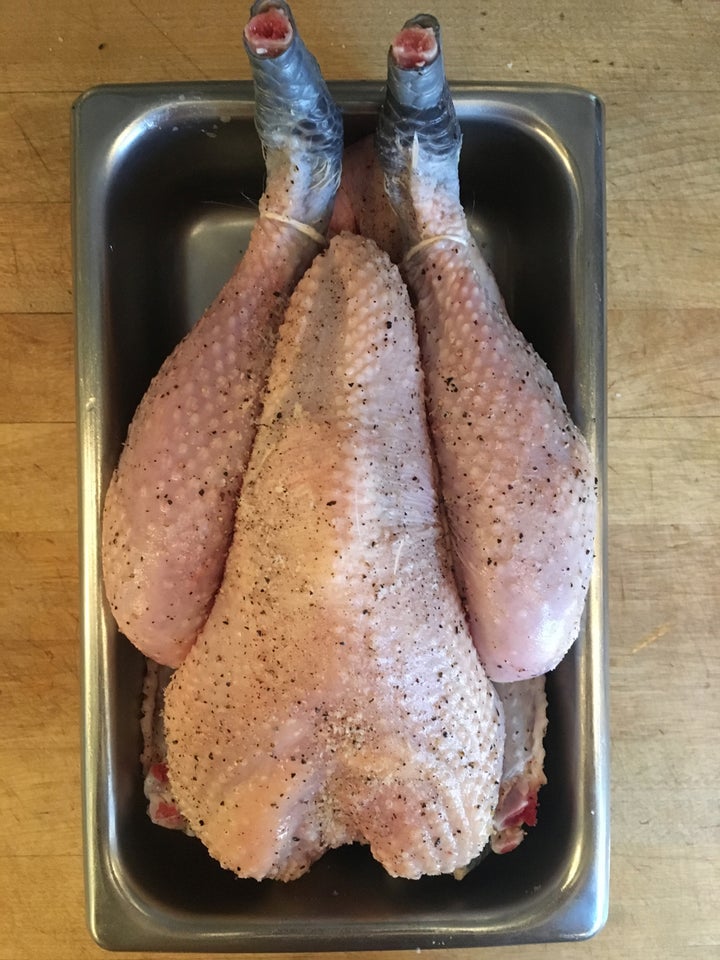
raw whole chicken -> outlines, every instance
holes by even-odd
[[[372,243],[341,234],[300,283],[281,333],[259,431],[239,504],[235,537],[215,607],[165,697],[167,749],[153,710],[144,718],[146,788],[155,822],[198,834],[215,858],[240,876],[288,880],[300,875],[328,848],[355,841],[367,844],[391,874],[406,877],[453,872],[460,877],[489,839],[495,852],[508,852],[523,839],[522,823],[532,824],[543,772],[546,707],[543,677],[491,684],[474,656],[438,515],[433,468],[423,418],[423,385],[407,302],[397,275]],[[540,433],[548,447],[554,431],[568,433],[565,456],[552,446],[552,464],[583,460],[583,445],[543,364],[509,323],[493,279],[468,235],[443,143],[456,167],[459,138],[441,67],[436,21],[425,16],[411,21],[392,46],[389,92],[379,138],[395,210],[385,202],[370,140],[346,152],[347,188],[336,205],[330,232],[352,229],[379,240],[403,266],[418,302],[428,378],[441,381],[448,353],[457,360],[468,311],[480,297],[484,335],[504,339],[505,356],[486,357],[450,377],[462,403],[473,402],[469,382],[479,369],[502,386],[487,390],[492,421],[517,421],[497,407],[515,385],[512,363],[520,356],[540,385],[527,388],[534,427],[551,412]],[[450,518],[455,567],[481,654],[478,593],[490,589],[490,610],[500,610],[492,642],[505,621],[514,627],[515,601],[531,595],[508,559],[498,555],[500,570],[485,580],[457,572],[476,556],[458,531],[457,516],[470,500],[472,524],[481,514],[449,450],[456,424],[444,433],[437,420],[453,418],[430,392],[430,413]],[[500,638],[492,652],[511,653],[494,675],[531,676],[551,648],[542,629],[524,623],[529,639]],[[288,14],[272,5],[245,31],[254,53],[273,58],[286,49]],[[494,468],[528,468],[528,433],[519,432],[517,462],[509,452],[507,423],[485,430]],[[547,521],[553,533],[592,541],[592,522],[565,505],[562,518]],[[149,670],[145,700],[159,703],[170,670]],[[533,492],[541,511],[520,510],[526,529],[539,531],[537,516],[549,504],[543,487]],[[566,597],[550,596],[550,617],[570,622]],[[491,526],[491,535],[514,535],[511,519],[504,515]],[[442,269],[455,284],[424,279],[445,252]],[[536,535],[528,574],[549,542]],[[324,230],[328,210],[309,232]],[[423,154],[428,139],[441,155]],[[467,443],[471,465],[479,448]],[[490,495],[501,480],[486,480]],[[549,578],[558,564],[551,552]]]
[[[104,581],[110,606],[122,632],[148,656],[161,663],[176,667],[188,652],[206,618],[221,579],[231,535],[237,496],[250,452],[276,332],[292,289],[324,242],[340,174],[342,131],[340,114],[329,95],[316,63],[299,38],[288,6],[281,0],[255,2],[245,33],[245,44],[253,70],[256,96],[256,123],[266,159],[268,181],[246,254],[212,305],[163,365],[139,405],[105,499],[102,546]]]
[[[327,849],[355,841],[366,844],[391,875],[407,877],[451,872],[476,858],[491,834],[502,768],[502,707],[477,658],[454,582],[439,514],[424,404],[424,387],[411,308],[397,269],[371,241],[343,233],[313,263],[293,294],[274,356],[262,416],[239,500],[235,531],[220,590],[201,635],[165,691],[167,771],[179,810],[219,863],[243,877],[294,879]]]
[[[554,668],[578,635],[592,566],[596,503],[593,464],[586,442],[571,419],[550,371],[517,329],[510,322],[494,278],[471,238],[459,197],[458,162],[462,137],[443,69],[438,22],[433,16],[421,15],[408,22],[393,43],[389,54],[387,93],[379,119],[377,142],[388,193],[405,235],[404,273],[415,301],[428,398],[428,415],[441,478],[441,494],[450,527],[455,571],[474,641],[488,676],[503,682],[541,675]]]

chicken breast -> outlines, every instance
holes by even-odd
[[[355,841],[366,844],[391,875],[412,878],[451,871],[475,858],[490,837],[502,770],[503,708],[476,655],[452,575],[436,496],[415,330],[406,290],[386,255],[368,240],[343,234],[315,261],[293,295],[274,358],[263,413],[239,503],[235,533],[220,591],[201,636],[166,688],[165,717],[170,784],[179,810],[216,859],[242,877],[294,879],[327,849]]]
[[[213,304],[165,362],[139,405],[105,498],[103,522],[102,557],[106,594],[120,629],[146,655],[163,664],[178,666],[192,645],[207,616],[222,575],[231,536],[237,496],[250,453],[276,333],[291,291],[317,252],[321,250],[339,180],[342,145],[341,119],[317,67],[298,35],[287,3],[256,3],[245,33],[245,44],[253,70],[256,95],[256,122],[267,163],[267,185],[246,253]]]
[[[459,198],[458,161],[462,137],[444,72],[437,19],[423,15],[410,20],[394,41],[389,56],[387,96],[380,113],[377,142],[389,197],[397,212],[405,237],[404,273],[414,297],[428,397],[428,415],[441,477],[441,491],[451,530],[454,567],[478,652],[489,677],[502,683],[540,675],[554,668],[577,637],[593,563],[596,499],[593,459],[583,436],[572,421],[558,387],[544,362],[510,321],[495,280],[472,239]]]

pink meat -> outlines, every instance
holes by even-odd
[[[395,38],[392,45],[392,54],[397,64],[404,69],[412,69],[422,67],[434,60],[438,52],[438,45],[432,28],[414,25],[402,30]]]
[[[287,49],[292,38],[292,26],[284,12],[277,8],[271,6],[251,18],[244,31],[245,39],[251,46],[256,54],[274,57],[282,53]]]
[[[144,782],[144,791],[148,804],[148,814],[151,820],[159,826],[191,833],[184,818],[180,813],[172,795],[167,773],[167,747],[164,734],[163,713],[164,693],[173,671],[147,658],[142,694],[141,727],[143,746],[141,758]]]
[[[452,576],[438,512],[416,336],[406,290],[388,258],[370,241],[342,234],[315,261],[293,295],[274,358],[262,417],[239,503],[236,528],[221,589],[200,638],[166,689],[165,710],[169,777],[179,809],[216,859],[242,877],[291,879],[300,875],[328,848],[351,842],[366,843],[391,875],[407,877],[450,872],[474,859],[490,837],[502,766],[502,711],[477,658]]]
[[[451,526],[455,569],[480,657],[491,679],[507,681],[543,674],[555,667],[578,635],[592,566],[596,504],[593,463],[585,440],[571,420],[559,390],[548,368],[509,320],[493,277],[462,224],[441,218],[428,229],[439,234],[457,232],[466,244],[440,239],[411,258],[407,265],[407,277],[418,299],[417,314],[428,387],[430,423],[442,478],[443,497]],[[437,205],[427,197],[418,197],[418,206],[430,213]]]

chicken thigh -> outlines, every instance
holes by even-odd
[[[252,445],[264,385],[277,331],[290,293],[316,253],[326,244],[324,238],[340,176],[342,129],[340,114],[329,95],[316,63],[301,41],[285,0],[260,1],[245,31],[245,44],[253,70],[256,96],[256,123],[266,159],[268,181],[247,251],[215,301],[161,367],[135,413],[104,503],[102,552],[105,589],[118,626],[141,651],[162,664],[178,666],[204,623],[221,579],[232,530],[236,500]]]
[[[371,241],[343,233],[316,259],[292,297],[273,361],[263,412],[239,502],[235,533],[221,587],[200,638],[171,680],[164,698],[168,772],[177,807],[216,859],[242,877],[294,879],[327,849],[355,841],[366,844],[390,874],[410,878],[453,871],[477,857],[491,834],[502,768],[503,708],[477,657],[452,575],[436,496],[416,335],[406,289],[390,260]]]

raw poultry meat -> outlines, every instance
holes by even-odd
[[[383,171],[378,161],[374,136],[369,135],[345,148],[342,160],[342,172],[329,229],[331,235],[345,231],[353,232],[374,240],[390,257],[394,263],[400,263],[405,252],[401,227],[397,214],[387,198]]]
[[[545,752],[544,739],[547,727],[547,702],[544,676],[526,680],[493,684],[503,706],[505,736],[503,747],[503,767],[498,800],[494,813],[490,847],[494,853],[504,854],[513,851],[525,838],[526,828],[537,824],[540,788],[547,782],[544,769]],[[148,659],[143,691],[142,730],[144,747],[142,757],[145,796],[148,802],[148,817],[159,826],[193,834],[173,797],[167,773],[167,748],[163,723],[164,692],[172,674],[171,670]],[[453,875],[461,880],[484,855],[484,850],[477,860],[455,870]]]
[[[441,492],[450,527],[455,571],[477,649],[489,677],[504,682],[541,675],[555,667],[578,635],[592,565],[596,504],[593,464],[586,442],[571,419],[551,372],[508,318],[497,284],[471,237],[459,196],[458,165],[461,136],[443,66],[438,22],[433,16],[421,15],[408,22],[393,43],[389,54],[387,94],[379,118],[377,141],[389,196],[405,234],[404,272],[414,298],[428,395],[428,415],[441,477]]]
[[[476,654],[452,576],[436,497],[416,336],[406,289],[386,255],[368,240],[343,233],[315,261],[297,287],[280,334],[258,432],[239,501],[236,528],[220,590],[204,630],[166,689],[165,714],[170,784],[181,813],[219,862],[242,877],[291,879],[302,874],[328,848],[355,841],[366,843],[391,875],[407,877],[450,872],[474,859],[490,837],[502,767],[502,708]]]
[[[172,668],[161,665],[146,657],[146,667],[142,690],[141,727],[143,746],[141,761],[144,781],[143,786],[148,805],[147,812],[151,820],[159,826],[189,832],[186,820],[179,811],[173,797],[167,774],[167,746],[165,736],[163,716],[164,693],[173,673]]]
[[[491,844],[494,853],[507,853],[516,848],[525,836],[524,825],[533,826],[537,823],[538,792],[547,781],[544,770],[545,751],[544,738],[547,727],[547,702],[544,676],[524,680],[493,684],[503,704],[505,727],[503,770],[498,803],[494,817],[494,828]]]
[[[498,805],[495,815],[491,849],[497,853],[506,853],[516,848],[525,836],[524,827],[536,825],[539,790],[546,782],[544,767],[545,754],[544,737],[547,726],[547,702],[545,694],[545,675],[529,679],[494,684],[503,704],[505,716],[504,764]],[[331,233],[344,228],[374,239],[398,264],[403,258],[403,244],[399,220],[387,197],[382,169],[378,161],[374,135],[369,135],[345,148],[342,175],[330,228]],[[456,877],[461,878],[470,870],[470,866],[455,871]]]
[[[545,675],[524,680],[492,684],[502,701],[505,730],[503,749],[503,769],[498,801],[493,820],[493,830],[489,845],[476,860],[454,871],[455,879],[462,880],[482,861],[490,850],[497,854],[507,854],[517,848],[526,836],[525,827],[534,827],[537,822],[540,789],[547,781],[544,770],[545,753],[544,740],[547,727],[547,700],[545,690]]]
[[[340,114],[329,95],[316,63],[298,36],[288,5],[281,0],[255,3],[245,34],[245,44],[253,70],[256,96],[256,123],[266,159],[268,181],[246,254],[212,305],[162,366],[138,408],[106,496],[103,521],[103,571],[107,596],[119,627],[145,654],[163,664],[177,666],[187,653],[204,622],[221,579],[232,530],[236,499],[250,452],[275,337],[289,295],[318,250],[322,247],[340,175],[342,128]]]
[[[503,705],[505,737],[503,748],[503,766],[497,805],[494,812],[490,847],[496,853],[509,853],[521,843],[525,835],[524,827],[537,824],[538,792],[546,782],[544,738],[547,727],[547,700],[545,692],[545,676],[520,681],[493,684]],[[141,723],[144,747],[142,757],[145,793],[148,803],[148,814],[152,821],[160,826],[192,833],[173,797],[167,770],[167,749],[163,720],[164,693],[173,671],[148,659],[144,684]],[[466,875],[472,863],[453,871],[458,880]]]
[[[416,876],[422,873],[453,872],[461,876],[462,868],[474,856],[467,846],[456,848],[454,858],[441,850],[433,862],[427,855],[432,851],[418,851],[417,846],[408,853],[392,843],[387,835],[372,843],[373,831],[377,829],[377,823],[371,824],[368,832],[367,811],[371,810],[378,782],[372,783],[367,797],[361,802],[359,788],[353,791],[346,771],[337,769],[348,759],[348,739],[358,741],[358,725],[354,716],[349,724],[347,711],[339,715],[337,703],[328,704],[340,690],[351,697],[358,692],[344,679],[340,681],[342,657],[335,660],[327,671],[327,664],[321,665],[325,676],[336,680],[335,690],[332,685],[320,691],[319,669],[311,668],[304,675],[316,697],[310,719],[302,716],[297,720],[297,708],[302,701],[286,701],[287,713],[282,733],[290,741],[289,749],[295,749],[303,741],[303,718],[307,729],[311,727],[327,740],[317,744],[313,735],[305,744],[308,751],[315,751],[312,758],[305,757],[306,763],[301,766],[311,766],[315,777],[299,793],[287,788],[292,786],[299,770],[277,749],[274,758],[267,746],[278,747],[277,737],[273,741],[270,733],[263,744],[261,734],[255,740],[255,748],[239,757],[232,752],[238,743],[224,743],[224,752],[218,749],[224,736],[230,736],[231,729],[246,733],[246,740],[251,738],[242,722],[237,726],[234,707],[229,707],[227,698],[217,698],[214,693],[209,698],[201,694],[205,684],[202,683],[203,670],[210,676],[210,687],[221,686],[218,681],[232,672],[227,665],[237,664],[238,646],[248,643],[246,627],[239,634],[226,628],[231,625],[222,621],[217,642],[214,632],[217,629],[217,618],[211,617],[195,654],[178,676],[183,679],[176,681],[171,690],[179,689],[176,696],[181,706],[177,708],[176,723],[184,733],[184,739],[177,738],[170,752],[177,757],[180,781],[187,773],[190,801],[176,804],[175,795],[181,796],[181,791],[177,791],[178,774],[171,764],[172,785],[168,779],[168,765],[165,757],[165,746],[157,736],[158,728],[146,731],[146,743],[160,743],[158,755],[147,749],[145,759],[147,778],[145,779],[151,805],[151,814],[156,821],[175,828],[183,828],[192,833],[196,828],[217,859],[243,876],[275,876],[287,880],[302,873],[328,847],[355,840],[371,842],[375,853],[391,872],[403,876]],[[533,824],[538,789],[545,781],[543,771],[544,752],[542,742],[546,724],[544,678],[494,684],[504,709],[499,711],[495,700],[495,712],[506,715],[507,730],[504,743],[504,760],[499,795],[495,791],[496,803],[491,805],[492,823],[483,827],[486,840],[489,829],[492,847],[497,852],[508,852],[523,838],[522,823]],[[413,245],[411,229],[407,231],[404,245],[399,235],[399,216],[383,200],[379,190],[379,168],[374,163],[369,140],[352,148],[349,155],[353,162],[347,164],[347,170],[356,171],[347,193],[350,198],[361,196],[362,202],[343,206],[342,198],[336,206],[331,229],[341,230],[344,226],[367,235],[375,236],[389,248],[396,259],[401,259],[403,249]],[[310,368],[322,369],[323,361],[316,355],[309,361],[310,349],[298,345],[298,336],[290,347],[281,348],[280,353],[285,359],[286,370],[272,382],[280,382],[285,399],[274,408],[282,417],[297,417],[299,412],[304,414],[305,407],[298,411],[298,386],[286,369],[304,361]],[[282,630],[283,602],[260,596],[260,593],[270,592],[262,587],[258,591],[258,571],[263,569],[261,556],[257,569],[251,568],[249,581],[236,564],[235,573],[237,580],[247,586],[243,599],[251,598],[249,608],[244,610],[245,615],[253,605],[252,597],[255,588],[255,604],[261,612],[245,619],[260,622],[270,613]],[[256,488],[248,495],[256,519],[260,514],[259,498],[253,507],[253,496],[258,497],[257,490],[269,493],[266,485],[271,482],[262,472],[268,471],[279,455],[273,444],[282,445],[281,454],[288,437],[281,429],[279,439],[263,440],[264,460],[258,481],[251,467],[248,485]],[[210,724],[210,736],[214,730],[217,742],[209,746],[208,761],[203,768],[202,788],[197,786],[197,766],[203,767],[201,755],[192,753],[191,772],[188,771],[188,750],[207,743],[207,724],[198,722],[197,699],[205,700],[201,709],[213,715],[220,704],[224,707],[224,717],[217,722],[213,718]],[[225,798],[229,790],[247,806],[248,794],[250,798],[251,813],[246,809],[242,813],[246,826],[238,825],[238,816],[222,815],[214,822],[206,794],[208,784],[214,789],[214,800],[226,807]],[[490,743],[493,751],[495,778],[502,753],[500,718],[485,720],[485,750]],[[279,676],[287,683],[290,673],[277,662],[268,671],[266,660],[263,660],[260,682],[269,680],[262,694],[267,704],[276,703],[270,693]],[[276,538],[263,541],[261,535],[251,533],[245,538],[244,549],[247,558],[261,546],[271,550],[273,543],[293,541],[293,531],[276,531]],[[218,771],[232,762],[235,767],[250,767],[250,774],[243,783],[236,779],[237,768],[229,782],[225,775],[222,784],[215,790],[214,779]],[[297,838],[282,850],[282,829],[289,830],[292,817],[299,807],[305,807],[295,832]],[[241,678],[242,694],[257,708],[252,692],[257,694],[258,670],[251,676]],[[264,809],[262,789],[281,791],[275,812]],[[313,487],[313,472],[319,468],[317,462],[300,469],[300,487]],[[237,611],[238,598],[225,595],[234,588],[222,589],[218,602],[225,611]],[[240,837],[239,859],[245,858],[240,865],[233,865],[228,837],[234,831]],[[347,236],[338,240],[333,250],[334,266],[328,273],[338,272],[338,264],[346,256],[352,261],[350,253],[338,254],[336,250],[349,242]],[[315,343],[311,349],[323,351],[326,366],[328,357],[336,358],[337,344],[326,341],[322,348]],[[360,750],[357,742],[352,742],[351,772],[357,777]],[[268,413],[264,414],[261,432],[277,433],[277,424]],[[296,560],[295,581],[304,579],[304,587],[311,578],[299,572],[303,561]],[[252,825],[252,803],[257,804],[253,813],[261,825],[259,836],[256,836]],[[373,622],[382,631],[388,621],[378,611]],[[276,496],[287,498],[290,483],[285,484],[285,490],[270,490]],[[295,659],[295,667],[291,665],[298,653],[292,652],[290,669],[296,669],[295,681],[302,672]],[[306,406],[312,402],[310,389],[300,399]],[[443,555],[437,560],[447,579],[447,566]],[[222,668],[211,663],[211,655],[222,657]],[[422,672],[422,657],[415,657],[416,672]],[[389,731],[383,727],[384,736],[396,737],[398,728]],[[296,618],[301,617],[302,605],[292,606]],[[353,298],[351,312],[361,301],[360,293]],[[318,767],[332,768],[332,772],[317,775]],[[275,552],[270,567],[276,566],[281,555]],[[307,319],[295,320],[297,326],[307,328]],[[306,552],[293,542],[297,557]],[[483,676],[483,688],[492,696],[492,687],[488,686]],[[275,42],[274,30],[266,40],[270,46]],[[369,761],[367,769],[378,781],[377,770],[372,770]],[[297,633],[284,642],[297,644]],[[402,556],[405,548],[404,537],[397,555]],[[310,446],[323,440],[311,435]],[[273,859],[272,842],[280,843]],[[270,767],[275,767],[266,782],[263,779]],[[289,697],[281,682],[277,690]],[[362,806],[366,820],[358,816],[358,809]],[[468,242],[452,233],[451,240]],[[379,674],[370,679],[380,684],[382,679]],[[274,388],[267,399],[272,408]],[[306,328],[300,334],[300,338],[310,336]],[[196,826],[188,826],[184,812]],[[366,751],[365,760],[378,754]],[[254,641],[261,651],[265,641]],[[335,632],[344,630],[341,623],[336,624]],[[276,726],[278,710],[271,717]],[[371,601],[368,601],[368,615],[372,614]],[[352,625],[346,622],[345,629],[352,632]],[[370,724],[378,722],[371,712]],[[412,250],[410,259],[422,250]],[[292,558],[292,550],[287,550],[285,556]],[[246,507],[245,498],[241,502],[241,511]],[[290,398],[295,397],[294,406],[290,408]],[[352,578],[346,573],[346,587]],[[488,789],[489,780],[485,779],[483,788]],[[333,611],[337,613],[337,602],[333,603]],[[329,282],[327,276],[318,285]],[[400,568],[394,563],[394,574]],[[295,441],[299,449],[303,441]],[[213,842],[220,853],[213,851]],[[425,64],[413,64],[413,69]],[[218,654],[218,648],[228,650]],[[489,764],[485,755],[486,772]],[[365,786],[372,781],[366,777]],[[371,245],[368,249],[377,256]],[[390,845],[389,853],[383,844]],[[474,849],[476,853],[484,844]],[[357,170],[365,174],[357,176]],[[305,430],[307,423],[300,424]],[[347,662],[353,664],[352,656]],[[492,734],[494,724],[498,726]]]

